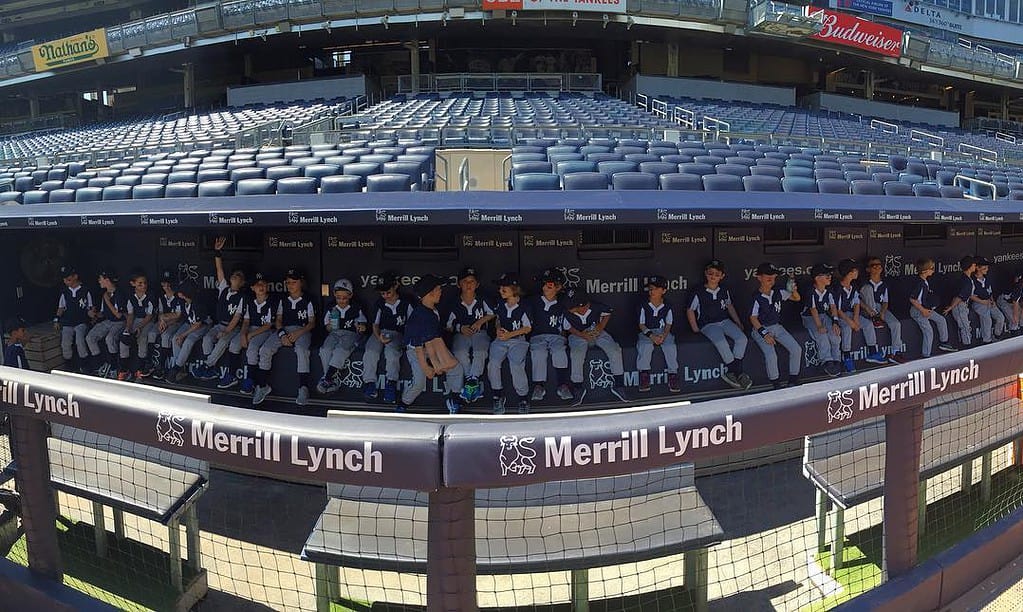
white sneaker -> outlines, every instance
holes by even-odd
[[[296,405],[303,406],[307,404],[309,399],[309,388],[303,385],[299,387],[295,401]]]
[[[261,385],[256,387],[253,393],[253,398],[252,403],[254,406],[263,403],[269,395],[271,393],[272,389],[270,385]]]

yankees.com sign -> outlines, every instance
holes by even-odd
[[[583,12],[615,13],[622,14],[626,13],[626,0],[483,0],[482,10],[557,10]]]

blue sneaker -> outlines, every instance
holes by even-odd
[[[458,399],[454,397],[448,397],[445,401],[445,405],[447,409],[449,414],[458,414],[460,410],[460,403]]]
[[[238,380],[234,373],[229,370],[220,378],[217,387],[220,389],[228,389],[233,387],[237,385],[239,381]]]
[[[868,363],[879,364],[886,364],[887,361],[883,354],[879,351],[868,354],[865,359]]]
[[[377,398],[378,394],[377,385],[372,382],[364,383],[362,391],[364,395],[367,399],[373,399]]]
[[[847,357],[843,359],[843,364],[846,372],[851,373],[855,372],[855,365],[854,361],[852,357]]]
[[[241,383],[240,392],[247,395],[252,394],[254,390],[255,386],[253,379],[245,378]]]
[[[383,397],[383,401],[386,403],[390,403],[392,404],[397,402],[397,387],[396,383],[392,381],[388,381],[385,386]]]

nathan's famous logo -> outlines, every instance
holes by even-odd
[[[852,389],[843,391],[829,391],[827,412],[828,416],[828,423],[850,419],[853,415],[852,407],[854,402]]]
[[[184,446],[184,427],[182,423],[184,417],[176,416],[161,412],[158,416],[156,427],[158,441],[163,442],[180,447]]]
[[[109,56],[109,52],[106,42],[106,34],[104,29],[97,29],[46,43],[31,46],[34,66],[37,73],[59,67],[102,58]]]
[[[501,468],[501,475],[506,476],[510,474],[520,475],[530,475],[534,473],[536,468],[534,460],[536,452],[532,445],[535,441],[535,437],[522,437],[505,435],[500,438],[500,448],[499,457]]]

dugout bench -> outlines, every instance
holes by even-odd
[[[975,458],[982,457],[981,496],[986,503],[991,495],[992,451],[1023,438],[1023,418],[1017,377],[1010,377],[960,392],[944,395],[925,404],[921,451],[918,531],[923,535],[925,527],[927,479],[961,465],[961,492],[969,492],[972,487],[972,465]],[[829,506],[835,506],[830,554],[832,571],[842,568],[845,510],[881,496],[884,488],[886,447],[884,418],[880,417],[805,438],[803,464],[803,474],[816,488],[818,552],[825,552]]]
[[[648,472],[612,477],[542,483],[506,488],[476,490],[475,505],[476,564],[478,574],[491,575],[569,571],[571,578],[571,607],[576,612],[588,610],[588,568],[643,561],[683,553],[684,585],[690,591],[697,611],[706,611],[708,593],[708,547],[725,539],[721,526],[696,489],[693,464],[681,464]],[[301,558],[315,563],[317,611],[330,611],[330,602],[340,595],[340,567],[422,574],[427,573],[427,536],[428,502],[426,493],[347,485],[327,485],[328,501],[303,549]]]

